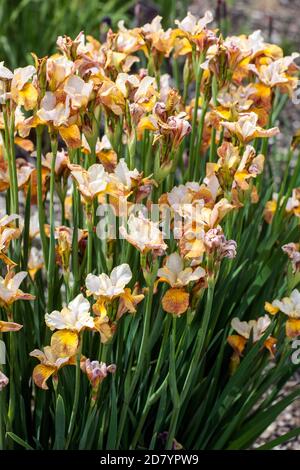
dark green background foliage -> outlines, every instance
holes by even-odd
[[[0,0],[0,59],[5,61],[8,66],[13,68],[26,65],[30,59],[30,52],[34,52],[39,56],[44,56],[54,51],[57,36],[66,34],[74,38],[81,31],[94,36],[98,39],[103,38],[109,26],[115,28],[119,20],[123,20],[130,26],[144,23],[151,20],[157,14],[161,14],[168,22],[174,20],[175,14],[186,11],[188,3],[184,0],[179,2],[164,0],[153,2],[148,1],[139,3],[135,0]]]

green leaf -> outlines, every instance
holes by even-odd
[[[111,410],[109,426],[107,444],[107,449],[110,450],[116,449],[117,436],[118,428],[118,424],[117,403],[116,392],[115,383],[115,379],[113,376],[112,380],[111,393]]]
[[[96,432],[98,423],[99,416],[97,416],[97,409],[95,405],[94,407],[88,416],[86,420],[86,421],[82,435],[82,436],[79,443],[79,450],[86,450],[90,447],[92,443],[91,434],[93,434]]]
[[[58,395],[56,403],[55,418],[55,440],[53,448],[56,450],[63,450],[65,446],[65,425],[66,421],[65,416],[65,408],[63,399],[61,395]]]
[[[18,436],[12,432],[7,432],[6,435],[8,436],[14,441],[21,446],[27,450],[34,450],[30,445]]]
[[[261,413],[248,423],[245,424],[244,428],[239,431],[240,437],[234,441],[229,445],[228,450],[232,450],[241,449],[245,448],[257,438],[276,418],[291,402],[300,395],[300,390],[295,390],[295,391],[265,411]]]
[[[272,449],[277,446],[287,442],[293,438],[298,436],[300,433],[300,427],[298,427],[273,440],[268,442],[265,444],[255,449],[256,450],[268,450]]]

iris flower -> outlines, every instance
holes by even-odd
[[[46,325],[52,330],[59,330],[52,335],[51,342],[51,346],[54,353],[59,357],[69,356],[70,357],[76,353],[79,343],[79,335],[85,328],[92,329],[94,328],[94,319],[90,314],[90,303],[81,293],[65,307],[61,311],[55,310],[51,313],[46,313],[45,320]]]
[[[292,338],[296,337],[300,335],[300,292],[296,289],[294,289],[289,297],[285,297],[280,300],[276,299],[271,303],[266,302],[265,306],[265,310],[269,313],[273,315],[280,311],[285,314],[288,318],[286,322],[286,333],[287,337]]]
[[[136,216],[132,214],[129,217],[127,226],[128,226],[127,231],[124,226],[120,227],[120,233],[128,242],[134,246],[143,254],[150,252],[158,255],[162,255],[165,251],[167,247],[163,240],[163,235],[158,227],[158,223],[153,222],[145,218],[141,212]]]
[[[109,373],[115,373],[116,369],[116,365],[114,364],[107,366],[106,363],[95,360],[91,361],[91,360],[86,358],[82,358],[81,363],[81,369],[87,376],[93,388],[93,389],[97,390],[102,381],[106,378]]]
[[[257,125],[258,115],[253,112],[248,113],[240,114],[237,121],[233,122],[226,121],[222,121],[221,124],[224,128],[228,130],[231,134],[235,136],[244,144],[258,137],[271,137],[277,135],[279,132],[279,128],[275,127],[268,129],[264,129]]]
[[[40,388],[44,390],[48,390],[47,381],[52,375],[57,375],[58,371],[63,367],[69,364],[75,365],[75,357],[64,357],[58,356],[51,346],[46,346],[42,351],[38,349],[33,350],[29,355],[39,360],[41,363],[34,368],[32,376],[35,384]]]
[[[80,165],[70,164],[69,167],[71,174],[77,185],[79,190],[83,197],[86,203],[91,203],[95,197],[102,193],[104,193],[107,187],[108,179],[107,173],[105,171],[103,165],[99,164],[93,164],[86,170],[82,167]]]
[[[256,343],[264,334],[270,325],[271,321],[267,314],[264,316],[257,319],[259,320],[241,321],[237,318],[233,318],[231,324],[232,328],[239,334],[235,335],[228,336],[228,342],[238,356],[241,356],[245,348],[247,341],[252,337],[253,343]],[[270,336],[266,340],[264,344],[265,348],[268,349],[271,355],[274,355],[276,340]]]
[[[26,293],[19,289],[20,284],[21,284],[27,275],[27,272],[21,271],[15,274],[11,269],[4,278],[0,277],[0,305],[7,308],[12,305],[15,301],[20,300],[32,300],[36,298],[33,295]]]
[[[111,299],[124,293],[124,288],[130,281],[132,277],[132,273],[129,264],[125,263],[121,265],[114,268],[109,277],[107,274],[103,273],[98,276],[92,274],[88,274],[86,279],[87,295],[92,295],[96,298],[101,297]]]

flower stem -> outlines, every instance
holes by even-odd
[[[13,332],[10,332],[10,372],[9,395],[8,418],[8,430],[12,430],[13,429],[13,425],[15,413],[16,405],[16,396],[15,381],[14,366],[16,359],[15,339],[14,334]]]
[[[14,212],[14,213],[18,214],[19,213],[18,192],[18,181],[17,177],[16,160],[15,150],[14,137],[14,118],[13,116],[10,125],[10,145],[11,149],[12,171],[12,186],[14,193],[14,197],[15,207],[13,208]]]
[[[213,162],[215,157],[216,151],[216,129],[214,126],[212,129],[209,156],[209,162]],[[218,87],[217,81],[215,76],[213,76],[212,81],[212,96],[213,106],[217,108],[218,101],[217,103]]]
[[[193,172],[193,180],[198,181],[200,177],[201,169],[202,165],[201,164],[201,160],[197,161],[195,161],[197,156],[199,156],[202,140],[204,127],[205,119],[206,114],[208,106],[208,102],[206,99],[203,103],[199,125],[196,144],[195,147],[194,163]]]
[[[4,138],[5,154],[8,164],[9,175],[10,185],[9,191],[10,195],[10,213],[19,214],[18,205],[18,185],[16,167],[15,153],[14,138],[14,118],[11,118],[13,122],[10,122],[6,107],[4,107],[3,111],[4,129],[5,127]],[[16,221],[17,226],[19,221]]]
[[[149,337],[152,306],[154,285],[154,280],[156,277],[158,267],[158,263],[156,262],[152,272],[152,281],[149,285],[149,288],[147,300],[147,304],[144,318],[142,338],[138,357],[137,362],[137,366],[131,383],[129,389],[127,393],[125,392],[124,402],[121,414],[120,420],[119,433],[119,437],[117,445],[117,449],[119,447],[122,436],[123,431],[130,402],[134,392],[140,376],[142,372],[146,366],[146,358],[149,353],[148,348]]]
[[[203,69],[200,66],[204,60],[204,56],[202,53],[199,60],[195,60],[195,70],[196,80],[195,101],[193,113],[192,124],[192,129],[189,148],[189,155],[188,176],[189,180],[192,177],[194,169],[195,151],[195,140],[196,136],[197,120],[198,108],[200,93],[200,89],[201,81],[203,73]]]
[[[52,158],[51,165],[50,188],[50,243],[49,247],[48,268],[48,312],[51,312],[53,309],[54,289],[55,279],[55,226],[54,201],[55,179],[55,166],[57,151],[57,136],[51,136],[51,142]]]
[[[88,274],[92,272],[93,258],[93,208],[92,204],[87,204],[86,208],[87,216],[88,236],[88,240],[87,251],[88,249],[87,256],[87,272]]]
[[[162,342],[161,345],[159,355],[151,383],[149,389],[146,403],[144,407],[142,415],[136,429],[130,448],[133,449],[135,448],[137,443],[144,424],[146,420],[151,407],[151,397],[155,388],[160,377],[160,372],[164,357],[165,350],[168,338],[170,325],[170,317],[165,318],[165,324]]]
[[[208,278],[208,286],[206,302],[203,318],[201,326],[197,335],[196,342],[195,350],[186,378],[181,394],[180,398],[182,404],[186,398],[191,387],[193,385],[195,373],[199,365],[201,359],[201,355],[204,347],[209,326],[214,295],[215,283],[214,278]]]
[[[0,393],[0,450],[4,450],[5,434],[5,421],[4,417],[5,409],[5,392],[3,389]]]
[[[82,346],[82,338],[80,338],[80,344],[77,355],[76,368],[75,386],[75,390],[73,406],[69,425],[66,445],[66,449],[69,447],[74,429],[79,402],[80,386],[80,362]]]
[[[169,431],[166,445],[166,449],[172,449],[174,439],[180,410],[180,397],[178,392],[176,376],[176,358],[175,354],[176,336],[176,324],[177,320],[176,316],[173,316],[172,325],[172,334],[170,340],[170,386],[171,396],[173,404],[173,409]]]
[[[46,270],[48,266],[48,255],[49,257],[48,248],[48,241],[46,236],[44,226],[45,228],[45,210],[43,201],[42,176],[42,136],[43,128],[39,125],[36,130],[36,144],[37,166],[37,193],[38,213],[39,227],[43,254]]]

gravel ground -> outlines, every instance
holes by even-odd
[[[278,417],[265,431],[253,446],[255,448],[275,439],[300,426],[300,399],[297,399],[281,413]],[[274,448],[274,450],[300,450],[300,436],[297,436],[289,441]],[[286,395],[295,390],[296,387],[299,386],[300,376],[299,372],[284,386],[283,394]]]

